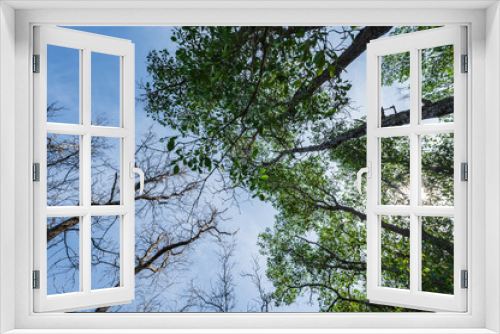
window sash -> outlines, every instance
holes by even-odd
[[[467,214],[467,183],[460,180],[460,164],[467,161],[467,143],[466,108],[467,104],[466,75],[460,71],[461,54],[467,54],[465,39],[467,28],[456,26],[435,29],[380,39],[369,43],[367,49],[367,163],[372,166],[372,177],[367,180],[367,295],[370,301],[381,304],[426,310],[453,311],[465,312],[467,308],[467,289],[461,289],[460,270],[467,270],[467,228],[466,224]],[[444,45],[454,45],[454,122],[447,124],[420,124],[421,112],[420,81],[421,83],[420,58],[420,50]],[[454,295],[449,295],[420,291],[421,281],[421,260],[422,248],[420,216],[454,217]],[[421,160],[420,135],[436,133],[454,133],[454,207],[432,207],[419,205]],[[410,51],[410,122],[409,126],[391,127],[381,127],[380,83],[380,56]],[[410,290],[381,287],[381,215],[410,215]],[[410,206],[380,205],[381,189],[381,151],[380,138],[408,136],[410,140]]]
[[[129,177],[130,162],[133,166],[135,149],[134,134],[134,45],[130,41],[67,29],[42,26],[34,27],[34,54],[40,54],[40,73],[34,74],[34,162],[40,162],[40,182],[34,183],[34,270],[40,270],[40,289],[34,289],[34,312],[69,311],[126,303],[134,298],[134,231],[134,179]],[[80,120],[79,124],[47,123],[47,44],[80,50]],[[78,292],[47,295],[47,217],[72,217],[79,217],[79,266],[80,284]],[[78,135],[80,139],[79,175],[80,181],[80,206],[47,206],[47,157],[46,136],[50,134]],[[106,289],[91,290],[91,216],[120,215],[120,286]],[[96,52],[113,55],[120,57],[120,127],[91,126],[91,52]],[[120,159],[121,205],[113,206],[91,206],[91,140],[93,136],[120,138]]]

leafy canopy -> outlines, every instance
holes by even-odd
[[[274,226],[261,234],[258,242],[267,259],[267,276],[274,286],[272,297],[277,305],[295,303],[299,297],[309,294],[317,299],[321,311],[401,311],[401,309],[372,304],[366,298],[366,229],[365,198],[354,191],[355,173],[366,164],[366,126],[364,116],[354,119],[349,115],[355,111],[349,93],[353,84],[344,78],[348,67],[362,55],[369,41],[387,34],[396,35],[435,27],[176,27],[171,38],[176,47],[175,53],[153,50],[148,57],[148,69],[152,79],[144,87],[148,115],[178,134],[165,138],[168,150],[176,153],[174,172],[185,166],[204,175],[216,172],[229,178],[231,187],[240,187],[269,202],[279,211]],[[453,293],[453,223],[450,218],[423,217],[423,290],[445,293]],[[452,121],[453,73],[453,49],[445,46],[422,51],[423,118],[438,121]],[[422,183],[428,205],[453,205],[453,135],[422,136]],[[409,283],[409,226],[406,217],[382,217],[382,236],[383,282],[386,286],[407,288]],[[404,138],[389,138],[383,141],[383,200],[387,203],[406,204],[409,184],[409,142]],[[396,56],[388,56],[382,67],[383,86],[397,86],[409,81],[409,65]],[[410,110],[403,110],[393,114],[386,112],[382,121],[392,125],[403,125]]]

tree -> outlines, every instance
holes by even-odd
[[[229,243],[219,239],[219,250],[217,253],[218,260],[220,265],[220,269],[215,282],[210,282],[210,287],[200,287],[195,284],[195,280],[191,280],[191,285],[189,290],[185,297],[186,301],[186,305],[180,310],[184,312],[194,309],[199,312],[223,312],[225,313],[234,311],[237,302],[235,290],[235,283],[233,271],[236,264],[234,260],[234,254],[236,246],[234,242]]]
[[[259,312],[269,312],[272,308],[272,298],[271,294],[267,292],[264,286],[264,282],[265,282],[261,273],[260,258],[258,255],[254,254],[252,257],[252,273],[244,272],[240,274],[243,277],[249,278],[252,282],[258,292],[258,296],[253,300],[258,305],[252,305],[248,307],[248,311]]]
[[[266,275],[274,284],[273,300],[277,305],[290,304],[307,291],[316,295],[321,311],[397,311],[401,309],[372,304],[366,299],[366,237],[364,201],[353,189],[356,171],[365,166],[366,148],[366,119],[352,119],[349,92],[353,83],[344,78],[345,71],[364,52],[369,41],[388,34],[394,35],[432,27],[177,27],[171,40],[178,46],[174,56],[166,50],[150,52],[148,59],[151,81],[144,86],[148,113],[160,124],[179,133],[167,138],[169,150],[176,154],[173,163],[178,170],[183,166],[209,176],[216,173],[229,180],[233,188],[239,187],[270,203],[279,210],[274,227],[262,233],[259,243],[268,260]],[[424,120],[451,121],[453,112],[452,47],[439,47],[423,51],[422,116]],[[423,290],[449,293],[452,289],[450,276],[453,272],[453,227],[449,219],[427,219],[422,231],[424,260]],[[453,135],[423,136],[423,182],[429,203],[452,203]],[[408,221],[403,217],[382,217],[383,239],[383,283],[392,287],[408,287],[409,233]],[[382,162],[385,203],[401,203],[408,201],[409,167],[408,142],[403,138],[390,138],[383,141]],[[382,69],[382,86],[399,88],[402,99],[409,74],[409,63],[402,54],[384,57]],[[397,110],[394,100],[383,106],[382,126],[398,126],[409,123],[409,110]]]
[[[136,208],[136,240],[135,253],[136,299],[132,305],[96,308],[95,312],[116,311],[122,309],[133,311],[163,311],[172,309],[165,298],[165,290],[175,283],[176,277],[186,269],[189,250],[203,239],[209,237],[230,236],[234,234],[219,228],[222,211],[206,203],[199,204],[199,177],[188,173],[183,169],[175,174],[168,163],[170,155],[150,128],[137,145],[135,154],[137,164],[143,168],[145,175],[145,187],[142,195],[135,194]],[[79,263],[79,217],[60,218],[49,218],[47,224],[48,284],[53,293],[78,291]],[[47,138],[47,201],[48,206],[61,205],[79,205],[79,136],[49,134]],[[92,218],[92,274],[100,278],[92,281],[92,288],[119,286],[119,231],[120,219],[116,216],[103,216]],[[120,203],[120,167],[113,158],[118,146],[104,137],[92,137],[92,205],[116,205]],[[55,103],[48,105],[48,119],[62,109]],[[135,189],[140,189],[137,182]]]

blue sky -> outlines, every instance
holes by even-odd
[[[47,56],[49,61],[47,63],[47,100],[49,105],[54,102],[57,102],[57,106],[65,108],[51,118],[47,121],[76,124],[80,123],[79,122],[79,50],[50,45],[47,46]]]
[[[240,277],[240,272],[251,272],[251,255],[259,253],[256,243],[258,234],[268,227],[272,227],[276,210],[270,205],[257,200],[242,202],[239,208],[232,207],[225,216],[232,218],[223,224],[234,231],[238,229],[236,255],[235,259],[237,263],[234,273],[237,284],[236,294],[238,300],[237,311],[245,311],[257,292],[249,280]],[[53,122],[78,123],[78,51],[51,46],[49,50],[48,70],[49,80],[48,104],[56,101],[65,108]],[[92,120],[95,125],[98,113],[101,125],[118,126],[119,94],[119,62],[118,57],[99,54],[92,54]],[[146,57],[149,51],[165,49],[173,50],[170,27],[69,27],[74,29],[131,40],[135,45],[135,58],[136,82],[139,83],[147,81]],[[182,293],[186,287],[185,283],[192,279],[202,286],[208,286],[211,280],[215,280],[218,269],[215,251],[218,249],[214,242],[203,241],[194,247],[189,258],[192,265],[180,282],[175,285],[170,292],[175,291]],[[359,118],[365,114],[366,88],[366,57],[364,53],[354,61],[343,75],[343,79],[349,79],[353,84],[350,94],[354,106],[358,109],[352,113],[353,118]],[[168,135],[168,130],[159,125],[146,115],[141,102],[136,102],[136,143],[150,127],[162,137]],[[276,308],[272,311],[310,312],[318,309],[316,304],[310,305],[306,297],[300,302],[288,307]],[[136,85],[136,97],[140,97],[142,93],[138,83]],[[261,257],[261,268],[265,270],[265,258]],[[267,282],[268,290],[271,290],[270,282]],[[118,158],[113,154],[113,160]]]

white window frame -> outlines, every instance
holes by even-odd
[[[241,2],[232,4],[189,2],[80,1],[76,2],[30,1],[5,1],[0,4],[0,120],[0,277],[0,331],[16,333],[77,333],[76,329],[87,329],[87,333],[123,332],[140,334],[149,330],[161,333],[242,332],[281,333],[285,332],[338,333],[415,333],[415,327],[421,333],[500,333],[500,265],[499,256],[500,232],[498,221],[500,214],[500,137],[499,133],[500,85],[500,13],[497,1],[468,1],[452,2],[435,0],[431,2],[406,1],[397,3],[384,1],[280,2]],[[402,25],[463,24],[469,26],[470,56],[468,135],[470,157],[469,220],[468,266],[469,270],[468,309],[466,313],[403,314],[131,314],[33,314],[33,294],[31,289],[32,251],[32,184],[30,180],[33,133],[31,63],[32,27],[37,24],[80,25],[306,25]],[[15,135],[15,146],[10,142]]]
[[[467,182],[461,180],[461,163],[467,163],[467,129],[466,125],[467,105],[467,73],[462,73],[461,68],[462,55],[467,55],[466,42],[466,27],[456,25],[374,40],[367,45],[367,165],[371,167],[367,184],[367,298],[374,303],[427,310],[455,311],[462,312],[467,309],[466,301],[467,290],[461,287],[461,270],[467,270],[467,239],[466,235],[467,203]],[[454,45],[453,65],[454,69],[454,121],[450,123],[422,124],[421,89],[421,50],[445,45]],[[421,220],[423,216],[434,217],[452,217],[454,221],[453,231],[454,257],[453,295],[434,293],[422,291],[422,251]],[[454,132],[454,206],[425,206],[421,204],[421,135],[453,133]],[[407,52],[410,56],[410,123],[404,126],[383,127],[381,123],[381,58],[386,55],[397,54]],[[410,247],[409,289],[388,288],[381,285],[382,274],[381,243],[381,219],[382,215],[395,216],[408,216],[410,223],[410,236],[407,240]],[[382,190],[381,179],[381,138],[408,137],[410,144],[409,150],[410,166],[410,205],[381,205]]]
[[[134,299],[135,293],[134,253],[135,247],[135,203],[134,199],[135,185],[133,178],[135,146],[135,76],[135,51],[134,44],[127,40],[78,31],[58,27],[34,26],[34,53],[39,56],[39,72],[33,75],[34,91],[33,106],[34,110],[34,162],[39,164],[39,181],[33,184],[34,202],[33,224],[34,232],[34,270],[39,270],[39,289],[34,289],[34,312],[71,311],[127,303]],[[47,122],[47,44],[78,50],[80,67],[79,85],[80,97],[79,124]],[[46,223],[48,217],[75,217],[79,217],[79,286],[77,292],[47,295],[47,230]],[[47,206],[47,149],[46,142],[47,134],[79,135],[79,175],[80,185],[79,190],[80,206]],[[91,284],[91,238],[92,216],[119,216],[120,286],[93,290]],[[117,56],[120,63],[120,77],[118,81],[120,94],[119,116],[120,122],[118,127],[92,125],[91,120],[91,57],[94,52]],[[91,141],[93,136],[116,138],[120,141],[119,150],[120,162],[120,205],[93,206],[91,196]]]

